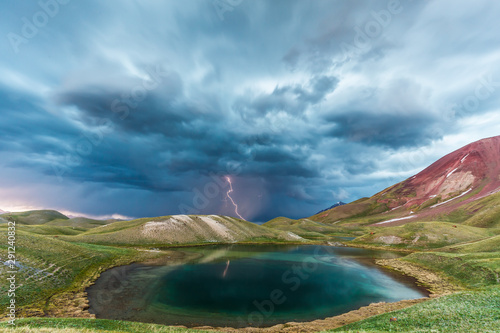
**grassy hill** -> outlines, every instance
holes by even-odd
[[[3,219],[10,220],[14,220],[20,224],[34,225],[43,224],[56,220],[68,220],[69,218],[61,213],[53,210],[32,210],[34,211],[18,212],[13,212],[0,215]]]
[[[300,236],[309,239],[326,241],[338,235],[359,236],[349,243],[358,246],[376,247],[388,249],[410,249],[416,252],[401,258],[392,260],[435,272],[466,291],[455,295],[446,296],[387,314],[377,316],[343,327],[339,331],[360,332],[400,331],[411,332],[420,327],[437,330],[441,332],[472,331],[482,323],[484,327],[494,331],[499,329],[498,301],[500,280],[500,230],[495,223],[486,223],[489,228],[460,223],[439,221],[415,222],[393,227],[364,227],[356,225],[356,221],[366,221],[366,217],[351,218],[352,224],[327,224],[307,219],[294,220],[283,217],[274,219],[261,226],[242,220],[221,216],[176,215],[116,222],[91,220],[83,218],[69,219],[48,211],[36,211],[25,213],[14,213],[16,221],[29,221],[17,229],[18,280],[24,283],[17,293],[19,314],[42,317],[89,317],[84,310],[87,303],[84,290],[100,273],[110,267],[148,259],[174,255],[172,251],[155,252],[147,249],[140,250],[132,246],[163,247],[185,245],[240,242],[244,243],[305,241]],[[187,329],[137,323],[88,319],[42,318],[30,318],[18,320],[18,328],[12,331],[27,332],[195,332]],[[8,301],[6,295],[7,281],[0,281],[0,307],[4,308]],[[495,205],[495,195],[475,201],[474,205]],[[468,221],[457,216],[445,217],[453,220]],[[398,316],[398,322],[389,322],[390,316]],[[6,244],[0,244],[1,253],[6,253]],[[0,232],[6,232],[6,224],[0,224]],[[0,324],[0,332],[8,330],[4,324]],[[0,264],[0,274],[6,270],[6,266]],[[464,209],[478,209],[471,204]]]
[[[351,242],[355,244],[366,244],[411,249],[433,249],[455,244],[483,239],[496,235],[492,230],[444,222],[413,222],[401,226],[391,227],[374,227],[371,232],[359,237]]]
[[[62,226],[55,226],[47,224],[43,224],[41,225],[22,225],[22,231],[28,232],[33,234],[48,235],[58,236],[65,235],[76,235],[88,230],[83,228],[68,227]]]
[[[68,227],[85,230],[109,224],[119,220],[97,220],[83,217],[69,218],[61,213],[53,210],[34,210],[32,211],[7,213],[0,215],[0,218],[7,220],[12,220],[24,225],[47,225],[59,227]]]
[[[161,325],[98,319],[90,319],[62,318],[55,319],[47,318],[27,318],[16,320],[16,328],[8,328],[4,323],[0,323],[0,332],[47,333],[109,333],[199,333],[208,333],[213,331],[198,330],[175,327],[170,327]]]
[[[302,237],[310,239],[324,239],[328,237],[345,233],[341,228],[306,219],[295,220],[284,217],[278,217],[263,224],[263,226],[274,229],[279,230],[286,231],[290,231]]]
[[[445,251],[449,252],[466,253],[489,252],[500,252],[500,234],[489,238],[466,243],[462,244],[453,245],[443,249]]]
[[[118,222],[90,230],[77,236],[66,238],[67,240],[90,243],[113,245],[150,245],[161,246],[187,244],[220,243],[247,242],[272,242],[303,241],[302,238],[290,232],[276,230],[235,218],[221,216],[175,215]]]
[[[500,288],[496,286],[473,291],[462,292],[421,303],[405,309],[382,314],[333,330],[322,332],[361,332],[370,333],[393,332],[437,332],[446,333],[469,332],[500,332]],[[394,317],[398,321],[390,321]]]
[[[16,292],[16,303],[18,307],[18,317],[27,314],[31,316],[59,316],[84,317],[90,315],[84,311],[87,301],[83,290],[102,272],[111,267],[158,257],[176,256],[178,252],[140,250],[129,247],[133,245],[162,246],[174,245],[243,242],[291,242],[304,241],[300,237],[289,232],[277,231],[248,222],[223,216],[167,216],[161,217],[117,222],[88,230],[78,230],[72,227],[46,224],[36,225],[25,225],[18,227],[16,232],[17,280],[22,281],[22,285]],[[9,301],[7,280],[3,279],[0,283],[0,308],[4,309]],[[1,253],[7,253],[7,243],[0,245]],[[9,267],[0,264],[0,274],[4,274]],[[0,233],[7,233],[7,224],[1,224]],[[102,244],[125,245],[128,247],[107,246]],[[5,262],[6,258],[0,254],[0,262]]]
[[[500,228],[500,192],[467,205],[463,207],[463,213],[466,217],[463,222],[468,225],[486,228]]]
[[[149,252],[89,244],[65,242],[57,236],[42,235],[28,232],[40,226],[33,226],[23,231],[24,227],[18,228],[16,232],[16,253],[17,281],[22,281],[22,286],[16,290],[16,302],[20,316],[24,313],[22,308],[29,305],[31,314],[47,315],[67,311],[78,317],[85,305],[86,300],[83,295],[82,288],[106,268],[119,264],[126,264],[132,261],[148,258],[156,254]],[[0,314],[9,302],[7,281],[3,278],[0,283]],[[2,264],[6,259],[4,255],[7,251],[7,243],[3,241],[0,245],[1,254],[0,260]],[[63,306],[56,306],[69,292],[73,299]],[[0,273],[4,277],[9,266],[1,264]],[[4,224],[0,229],[0,233],[5,234],[7,228]]]
[[[89,229],[98,227],[112,223],[117,222],[117,220],[98,220],[82,217],[75,217],[77,218],[63,219],[58,219],[51,221],[46,224],[56,226],[75,227],[73,228]]]

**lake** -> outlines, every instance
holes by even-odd
[[[193,327],[202,325],[239,327],[250,326],[266,326],[293,321],[307,321],[334,316],[376,302],[393,302],[424,297],[429,294],[412,280],[383,269],[373,264],[373,258],[395,258],[402,255],[394,252],[354,248],[311,245],[225,245],[184,248],[173,251],[160,260],[117,267],[104,272],[94,285],[87,289],[90,305],[89,311],[100,318],[145,322]]]

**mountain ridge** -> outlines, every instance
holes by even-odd
[[[347,219],[365,218],[369,222],[373,221],[375,225],[398,225],[420,220],[431,219],[456,211],[465,205],[472,203],[500,192],[500,136],[495,136],[471,143],[444,156],[417,174],[401,182],[387,188],[368,198],[362,198],[349,204],[336,207],[310,217],[313,220],[326,223],[338,222]]]
[[[316,214],[320,214],[321,213],[334,208],[340,206],[347,204],[341,201],[338,201],[338,202],[328,208],[322,210],[316,213]]]

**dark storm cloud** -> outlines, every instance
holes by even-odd
[[[224,196],[227,185],[223,176],[232,175],[235,196],[245,217],[261,221],[279,215],[294,217],[309,215],[339,200],[347,201],[366,196],[404,178],[414,171],[459,145],[486,135],[497,135],[496,106],[499,102],[498,49],[498,5],[485,1],[347,1],[245,1],[220,15],[211,1],[195,0],[187,2],[166,1],[143,4],[133,1],[112,2],[92,1],[67,3],[30,37],[23,36],[25,18],[29,21],[41,8],[38,3],[9,4],[0,15],[0,28],[5,37],[17,34],[26,40],[15,48],[10,38],[3,38],[0,45],[0,176],[5,188],[0,193],[0,208],[24,201],[43,207],[63,209],[96,215],[118,213],[134,217],[179,213],[181,204],[194,206],[195,198],[214,182],[220,190],[196,211],[200,213],[235,214]],[[485,79],[491,82],[482,88],[480,99],[475,92]]]
[[[403,147],[413,147],[427,144],[434,140],[440,139],[442,134],[436,127],[437,122],[435,118],[419,114],[374,114],[368,111],[350,111],[346,113],[330,117],[327,120],[333,124],[331,129],[327,134],[356,142],[360,142],[369,145],[381,145],[395,149]]]
[[[141,86],[139,81],[134,83],[128,90],[121,90],[111,87],[84,87],[77,90],[63,92],[57,96],[56,100],[63,106],[76,106],[81,112],[82,120],[89,124],[94,118],[109,118],[115,126],[130,134],[151,134],[158,133],[164,136],[181,136],[191,123],[203,121],[212,121],[216,120],[216,115],[208,113],[203,109],[199,109],[189,103],[182,94],[182,81],[176,73],[171,73],[166,77],[164,82],[155,86],[154,90],[148,91]]]
[[[283,151],[287,140],[279,142],[269,135],[244,135],[224,124],[224,120],[218,112],[207,112],[206,109],[217,110],[217,105],[209,106],[205,104],[203,110],[192,106],[179,87],[183,84],[177,74],[165,80],[165,84],[159,86],[140,101],[132,101],[122,102],[126,91],[114,91],[108,87],[86,87],[68,92],[62,92],[56,98],[60,105],[78,107],[78,118],[89,126],[96,122],[96,118],[108,117],[113,124],[113,132],[103,138],[103,144],[95,147],[90,158],[81,160],[81,164],[67,172],[67,177],[82,182],[85,178],[115,187],[127,187],[155,191],[190,191],[179,184],[192,182],[192,177],[206,177],[211,173],[218,173],[225,168],[227,161],[237,161],[242,164],[240,176],[251,176],[272,177],[284,174],[288,176],[312,177],[318,175],[303,164],[307,157],[295,152]],[[314,90],[308,91],[296,86],[297,98],[316,101],[335,84],[335,80],[328,78],[316,78],[312,81]],[[112,105],[117,100],[127,109],[127,113],[114,112]]]
[[[312,106],[317,104],[323,100],[326,95],[334,91],[339,81],[336,77],[322,75],[313,77],[305,84],[296,84],[292,85],[276,86],[271,93],[265,93],[251,97],[246,95],[239,98],[233,105],[233,109],[241,115],[242,119],[250,123],[254,123],[256,118],[275,113],[283,112],[299,118],[303,117],[306,111]]]
[[[44,101],[39,98],[39,97],[6,87],[0,85],[0,111],[2,118],[0,122],[0,143],[1,141],[0,150],[11,151],[15,151],[21,154],[44,154],[60,147],[65,139],[71,138],[78,133],[77,127],[65,118],[56,115],[49,112],[43,108]]]

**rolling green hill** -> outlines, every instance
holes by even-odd
[[[175,255],[167,251],[154,251],[133,249],[129,247],[136,245],[157,246],[246,242],[299,242],[306,241],[290,232],[277,231],[242,220],[221,216],[185,216],[181,215],[142,219],[130,221],[121,221],[88,230],[48,224],[32,225],[19,225],[16,231],[16,250],[18,274],[17,281],[23,281],[22,286],[16,292],[16,301],[19,317],[28,312],[31,316],[54,316],[69,315],[73,317],[88,316],[85,312],[86,302],[84,288],[95,279],[100,272],[116,265],[122,265],[160,256]],[[7,282],[4,278],[0,283],[0,304],[3,308],[9,301],[7,294]],[[0,223],[0,233],[6,233],[8,225]],[[3,254],[8,250],[5,241],[0,247]],[[7,265],[0,265],[0,273],[7,271]],[[123,245],[128,247],[105,246],[105,244]],[[18,216],[27,216],[33,220],[33,213]],[[0,261],[5,262],[6,258],[1,254]],[[56,217],[59,214],[49,214]]]
[[[307,219],[294,220],[284,217],[275,218],[261,226],[231,217],[219,216],[178,215],[138,219],[130,221],[100,221],[84,218],[70,219],[55,211],[36,211],[12,214],[0,217],[15,219],[20,225],[17,231],[18,263],[21,269],[18,278],[24,282],[17,294],[19,314],[42,317],[88,317],[84,289],[103,271],[110,267],[137,261],[174,255],[172,251],[153,251],[139,247],[161,247],[220,243],[301,242],[312,240],[325,242],[336,236],[358,236],[348,243],[356,246],[400,249],[410,249],[416,252],[394,261],[421,267],[437,273],[467,292],[416,305],[392,313],[407,322],[396,330],[409,332],[427,322],[432,329],[442,327],[446,321],[443,315],[435,315],[435,307],[444,307],[445,311],[459,311],[448,330],[476,327],[483,320],[492,328],[498,328],[488,320],[493,313],[482,304],[498,291],[496,286],[500,283],[500,231],[496,219],[496,206],[498,193],[464,205],[459,213],[442,215],[443,221],[414,222],[399,226],[359,226],[355,221],[369,221],[372,217],[361,214],[349,218],[350,224],[337,223],[327,224]],[[190,332],[191,330],[154,325],[85,319],[20,319],[18,331],[49,332],[125,332],[138,332],[145,329],[160,332]],[[371,318],[349,326],[344,329],[366,328],[368,332],[397,327],[385,321],[388,314]],[[471,294],[483,303],[467,303],[468,314],[456,301]],[[7,282],[1,281],[0,294],[6,295]],[[359,207],[365,207],[369,199],[358,201]],[[0,305],[5,305],[8,300],[4,295],[0,300]],[[6,224],[0,224],[0,231],[6,231]],[[482,215],[475,219],[474,210]],[[6,266],[0,265],[0,273],[4,271]],[[471,320],[470,313],[478,317]],[[5,245],[0,245],[0,249],[5,250]],[[0,323],[0,332],[4,329]]]
[[[321,333],[332,332],[354,333],[358,332],[371,333],[394,332],[436,332],[447,333],[470,332],[500,332],[500,287],[490,287],[479,290],[462,292],[421,303],[408,308],[374,316],[370,318],[350,324],[334,330],[325,331]],[[391,318],[396,318],[396,321],[391,321]]]
[[[487,228],[500,228],[500,192],[467,205],[463,209],[466,215],[466,219],[464,220],[464,224],[480,227]]]
[[[82,230],[89,229],[109,224],[118,221],[113,219],[107,220],[99,220],[82,217],[69,218],[61,213],[53,210],[34,210],[32,211],[7,213],[0,215],[4,220],[13,220],[20,224],[29,225],[48,225],[56,227],[69,227]]]
[[[311,219],[303,219],[295,220],[284,217],[278,217],[263,224],[263,226],[277,230],[293,232],[295,234],[308,239],[321,240],[326,240],[332,237],[339,236],[344,236],[361,235],[364,233],[361,228],[356,228],[326,224],[310,220]]]
[[[77,218],[63,219],[58,219],[51,221],[47,223],[48,225],[57,226],[73,227],[76,228],[89,229],[98,227],[112,223],[116,222],[118,220],[98,220],[82,217],[75,217]]]
[[[5,219],[12,219],[16,221],[16,223],[22,224],[33,225],[44,224],[56,220],[68,220],[69,218],[59,212],[52,210],[32,210],[34,211],[18,212],[14,212],[3,214],[0,216]]]
[[[459,244],[447,247],[448,248],[442,249],[451,252],[465,253],[488,252],[500,252],[500,235],[476,241],[463,244]]]
[[[77,309],[74,315],[78,316],[84,307],[86,301],[82,293],[81,288],[100,272],[117,264],[126,264],[133,260],[150,257],[155,254],[150,252],[80,243],[72,243],[61,240],[59,236],[50,236],[29,232],[41,226],[29,226],[25,231],[24,226],[17,229],[16,234],[16,251],[17,281],[22,282],[22,286],[16,290],[16,302],[20,316],[23,312],[22,307],[29,305],[32,313],[44,314],[71,311],[71,306],[58,309],[55,305],[58,301],[54,295],[60,295],[72,291],[80,291],[73,296],[73,301]],[[8,288],[6,279],[0,279],[0,316],[9,300],[7,292]],[[7,242],[0,243],[1,257],[0,273],[4,274],[9,267],[3,264],[6,259],[3,254],[7,253]],[[0,233],[6,233],[7,227],[3,224],[0,228]]]
[[[433,249],[455,244],[489,238],[496,234],[491,230],[446,222],[413,222],[401,226],[372,228],[371,232],[355,239],[351,243],[360,244],[367,244],[383,246],[389,246],[410,249]]]
[[[129,221],[122,221],[92,229],[77,236],[66,238],[67,240],[90,243],[114,245],[150,245],[165,246],[173,244],[231,243],[238,242],[254,242],[277,241],[281,242],[292,241],[304,241],[304,239],[290,232],[275,230],[239,219],[222,216],[174,215],[151,218],[145,218]]]
[[[15,328],[7,327],[5,323],[0,323],[0,332],[25,333],[116,333],[213,333],[217,331],[196,330],[177,327],[171,327],[162,325],[141,323],[100,319],[56,318],[58,319],[44,318],[24,318],[17,320]]]

